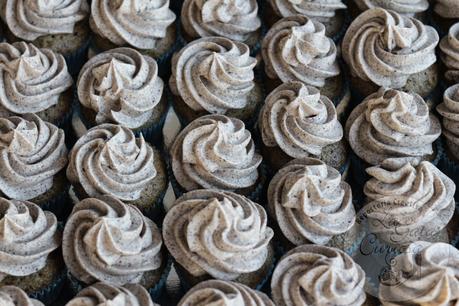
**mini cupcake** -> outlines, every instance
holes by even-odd
[[[70,159],[67,171],[67,176],[72,185],[79,200],[106,194],[135,206],[152,219],[156,219],[163,214],[162,200],[168,184],[166,165],[159,150],[146,143],[142,135],[137,139],[130,129],[119,125],[109,124],[102,124],[87,131],[76,143],[70,153]]]
[[[58,229],[58,223],[55,215],[42,209],[37,205],[30,202],[0,198],[0,222],[2,230],[0,237],[0,253],[2,257],[0,264],[0,286],[17,286],[26,292],[29,296],[39,299],[47,305],[52,303],[56,298],[65,281],[65,269],[62,257],[57,250],[61,243],[61,233]],[[0,302],[4,293],[0,288]]]
[[[255,79],[254,69],[257,63],[256,59],[250,56],[250,50],[246,44],[221,37],[208,37],[191,42],[172,57],[172,74],[169,81],[170,88],[173,95],[172,103],[177,114],[184,125],[206,114],[223,114],[241,119],[248,125],[253,125],[259,106],[263,101],[263,94],[261,88],[261,81]]]
[[[455,23],[459,20],[459,3],[455,0],[436,0],[432,14],[431,22],[436,26],[440,33],[447,33],[449,28]]]
[[[455,84],[459,82],[459,23],[457,23],[450,28],[447,36],[443,37],[440,43],[441,55],[443,66],[442,72],[448,84]]]
[[[43,209],[52,211],[60,218],[64,218],[68,208],[68,194],[69,184],[65,177],[64,169],[67,164],[67,156],[68,152],[65,143],[64,131],[32,114],[27,114],[21,117],[0,118],[0,196],[12,199],[32,201]]]
[[[4,286],[0,288],[0,305],[7,305],[30,306],[46,306],[38,300],[30,298],[23,290],[17,287],[13,286]]]
[[[87,285],[91,285],[99,281],[121,286],[128,284],[140,284],[149,290],[150,294],[158,297],[163,289],[170,267],[162,245],[162,239],[160,231],[153,221],[143,215],[135,206],[124,203],[111,196],[101,196],[97,198],[88,198],[76,204],[65,226],[62,245],[64,259],[71,276],[73,291]]]
[[[163,92],[164,85],[163,81],[158,75],[158,65],[154,59],[129,48],[116,48],[97,55],[90,59],[83,67],[79,75],[77,87],[79,101],[81,105],[81,114],[89,127],[105,123],[113,123],[122,125],[131,129],[137,134],[142,133],[146,139],[161,145],[162,139],[162,129],[169,106],[166,96]]]
[[[268,296],[261,292],[252,289],[242,284],[234,282],[215,280],[208,280],[210,281],[205,281],[195,286],[182,298],[178,304],[178,306],[197,306],[204,305],[204,303],[215,303],[215,305],[229,305],[229,304],[241,306],[275,306]]]
[[[390,10],[402,15],[410,17],[415,17],[416,19],[423,20],[427,19],[426,17],[427,11],[429,7],[429,0],[354,0],[350,2],[350,9],[351,13],[354,17],[358,15],[362,12],[374,8],[382,8],[386,10]]]
[[[168,212],[163,223],[163,235],[166,246],[174,259],[176,269],[181,279],[182,286],[190,287],[199,282],[210,279],[215,279],[236,281],[253,288],[261,288],[269,276],[270,270],[274,264],[274,249],[272,239],[274,234],[271,228],[267,227],[267,216],[263,207],[238,194],[208,189],[189,192],[179,198]]]
[[[322,94],[315,88],[296,81],[292,81],[278,86],[267,98],[259,116],[258,125],[262,140],[262,154],[274,171],[280,168],[289,161],[295,158],[302,158],[311,156],[319,158],[344,173],[348,161],[347,146],[343,139],[343,128],[337,118],[337,111],[331,100]]]

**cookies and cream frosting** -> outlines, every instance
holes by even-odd
[[[443,117],[443,133],[448,143],[453,144],[459,147],[459,84],[457,84],[447,89],[444,93],[443,103],[437,106],[437,110],[439,114]],[[452,153],[455,157],[459,159],[459,152],[456,150],[450,150],[449,153]]]
[[[448,34],[441,40],[440,44],[441,54],[441,58],[443,62],[446,67],[445,78],[450,81],[455,82],[459,82],[459,23],[457,23],[450,27]]]
[[[325,22],[332,18],[336,15],[336,11],[346,9],[346,5],[344,4],[342,0],[320,0],[316,1],[304,0],[269,0],[269,3],[278,16],[285,17],[289,17],[297,14],[306,16],[314,19],[320,21]]]
[[[348,255],[339,249],[310,244],[297,247],[286,254],[281,259],[274,270],[271,282],[272,296],[276,305],[281,306],[326,306],[330,305],[343,306],[359,306],[364,304],[366,298],[366,294],[364,289],[365,281],[365,273],[361,267]]]
[[[413,16],[416,14],[421,13],[425,11],[429,8],[429,4],[428,0],[354,0],[358,7],[363,11],[370,9],[379,7],[388,10],[394,11],[400,14],[409,16]]]
[[[417,19],[401,15],[393,11],[377,8],[373,8],[364,12],[355,19],[348,29],[344,37],[342,46],[343,58],[348,65],[353,75],[365,81],[370,81],[379,86],[394,88],[400,88],[406,85],[408,78],[412,75],[424,71],[436,62],[435,49],[439,41],[439,35],[433,27],[425,25]]]
[[[269,147],[279,146],[289,157],[298,158],[306,157],[310,155],[319,156],[323,148],[328,145],[338,142],[343,138],[343,128],[337,118],[337,112],[335,107],[331,100],[325,96],[320,94],[319,90],[313,87],[307,86],[300,82],[295,81],[284,83],[269,94],[261,111],[258,123],[264,144]]]
[[[435,3],[434,11],[440,16],[444,18],[459,18],[459,2],[455,0],[436,0]]]
[[[116,123],[131,128],[138,128],[145,124],[151,117],[155,106],[160,102],[163,92],[164,83],[158,75],[158,65],[153,58],[146,56],[131,48],[117,48],[97,55],[91,58],[82,68],[78,79],[78,95],[80,103],[85,107],[93,110],[96,114],[95,120],[97,124],[109,122]]]
[[[379,91],[369,96],[352,111],[346,123],[346,133],[349,143],[356,155],[371,165],[377,165],[387,158],[396,157],[407,157],[418,161],[433,153],[433,143],[441,135],[441,128],[439,120],[430,112],[427,104],[420,96],[414,93],[407,93],[397,90],[381,88]]]
[[[257,62],[255,58],[250,56],[250,49],[246,44],[221,37],[209,37],[196,40],[188,44],[175,55],[172,60],[172,73],[169,84],[173,94],[180,97],[194,112],[204,110],[210,113],[216,113],[223,114],[230,109],[241,109],[247,106],[250,93],[254,86],[254,68]]]
[[[179,198],[168,212],[163,222],[163,235],[166,246],[178,264],[195,277],[209,275],[216,279],[227,280],[235,280],[242,274],[254,272],[262,268],[268,258],[269,243],[273,237],[273,230],[267,226],[267,216],[263,207],[240,195],[230,192],[205,189],[188,192]]]
[[[0,288],[0,305],[7,306],[46,306],[38,300],[30,298],[23,290],[18,287],[14,286],[4,286]]]
[[[340,71],[337,59],[337,48],[333,40],[325,35],[325,25],[301,15],[294,15],[294,16],[283,18],[273,25],[264,38],[262,42],[262,54],[265,65],[265,70],[268,77],[272,79],[279,79],[283,82],[294,81],[300,81],[308,85],[319,87],[324,87],[326,79],[339,75]]]
[[[62,247],[64,260],[69,271],[75,278],[87,284],[91,284],[97,281],[107,282],[116,285],[124,285],[130,283],[138,283],[145,272],[159,269],[163,260],[163,256],[161,252],[162,241],[161,234],[157,226],[134,206],[122,202],[110,196],[105,195],[95,198],[87,198],[76,204],[65,226],[64,230]]]
[[[228,117],[221,115],[208,115],[199,118],[190,123],[176,138],[170,150],[172,168],[175,178],[182,187],[188,191],[201,188],[210,189],[233,190],[254,186],[259,176],[258,168],[262,161],[262,156],[255,152],[255,146],[250,132],[246,130],[243,122],[238,119]]]

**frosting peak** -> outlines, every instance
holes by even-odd
[[[459,149],[459,83],[445,90],[444,96],[443,103],[437,106],[437,110],[439,114],[443,117],[443,133],[447,141],[447,144],[451,146],[453,150],[449,150],[449,153],[452,153],[455,157],[459,159],[459,154],[458,150],[453,149],[457,146]]]
[[[346,9],[346,5],[340,0],[320,0],[316,1],[304,0],[269,0],[270,4],[278,16],[285,17],[289,17],[297,14],[304,15],[311,18],[322,22],[326,22],[335,16],[337,10]]]
[[[358,7],[363,11],[370,9],[379,7],[388,10],[394,11],[397,13],[408,16],[413,17],[415,14],[424,12],[429,8],[429,4],[428,0],[354,0]]]
[[[17,287],[13,286],[4,286],[0,288],[0,304],[4,306],[46,306],[38,300],[30,298],[28,296],[23,290]]]
[[[445,78],[451,81],[455,82],[459,82],[459,23],[458,23],[450,27],[447,37],[446,35],[440,42],[440,48],[442,52],[441,58],[447,69],[445,73]]]

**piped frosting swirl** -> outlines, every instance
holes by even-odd
[[[455,0],[436,0],[434,9],[436,13],[440,16],[444,18],[459,18],[459,2]]]
[[[400,14],[412,17],[416,14],[421,13],[425,11],[429,8],[429,4],[428,0],[354,0],[358,7],[363,11],[370,9],[379,7],[388,10],[394,11]]]
[[[309,17],[318,21],[325,22],[332,18],[336,15],[336,11],[339,10],[346,9],[346,5],[340,0],[320,0],[316,1],[302,0],[268,0],[271,6],[278,16],[285,17],[289,17],[298,14],[303,15]]]
[[[448,143],[458,147],[459,149],[459,83],[447,89],[444,93],[443,103],[437,106],[437,110],[439,114],[443,117],[443,133]],[[456,150],[450,150],[449,153],[452,153],[455,157],[459,159],[459,152]]]
[[[441,54],[441,58],[447,69],[445,73],[445,78],[450,81],[455,82],[459,82],[459,23],[457,23],[449,29],[448,35],[443,38],[440,43]]]
[[[0,305],[7,306],[46,306],[38,300],[30,298],[23,290],[17,287],[13,286],[4,286],[0,288]]]

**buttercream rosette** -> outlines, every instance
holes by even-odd
[[[459,3],[455,0],[436,0],[435,3],[434,11],[440,16],[444,18],[452,19],[453,18],[459,18]]]
[[[23,306],[43,306],[45,305],[38,300],[30,298],[29,297],[26,292],[19,288],[14,286],[4,286],[0,288],[0,304],[6,306],[16,306],[14,305]]]
[[[451,153],[455,158],[459,159],[459,151],[456,149],[459,148],[459,83],[447,89],[444,93],[443,103],[437,106],[437,110],[439,114],[443,117],[443,135],[445,136],[447,144],[452,149],[447,153]]]
[[[412,17],[417,14],[424,12],[429,8],[429,4],[428,0],[354,0],[360,10],[364,11],[369,9],[376,8],[382,8],[388,10],[394,11],[400,14]]]
[[[268,0],[271,6],[278,16],[284,17],[288,17],[299,14],[309,17],[322,22],[326,22],[332,18],[336,16],[336,11],[346,9],[346,5],[340,0],[320,0],[316,1],[300,0]]]
[[[455,82],[459,82],[459,23],[458,23],[450,27],[447,37],[446,35],[440,42],[441,58],[446,67],[445,77],[448,81]]]

